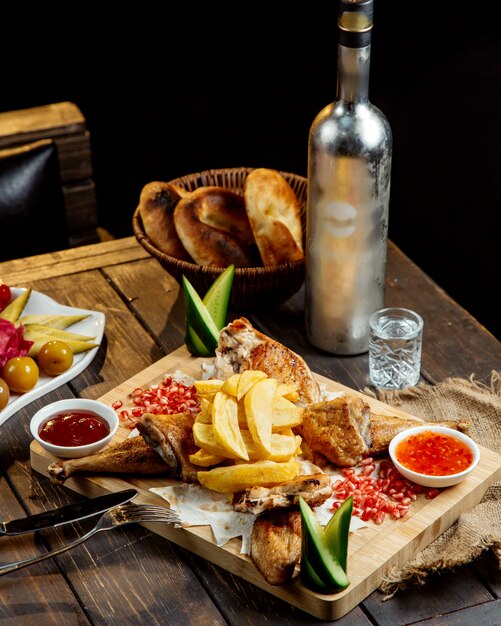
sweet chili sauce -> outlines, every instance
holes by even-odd
[[[396,447],[395,454],[399,462],[410,470],[418,473],[435,476],[446,476],[459,473],[465,470],[472,464],[474,456],[470,448],[462,441],[450,435],[429,431],[426,431],[409,436],[401,441]]]
[[[110,432],[109,424],[97,414],[90,411],[72,411],[56,414],[44,423],[39,432],[40,438],[54,445],[71,447],[84,445],[96,442],[107,436]]]

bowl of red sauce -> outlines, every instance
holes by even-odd
[[[42,447],[57,456],[67,458],[75,458],[93,454],[107,445],[112,439],[118,429],[119,419],[113,408],[99,401],[87,399],[68,399],[52,403],[39,410],[31,419],[30,428],[32,435]]]
[[[480,457],[480,451],[478,445],[468,435],[450,428],[441,426],[423,425],[405,430],[394,437],[390,443],[389,454],[392,461],[399,472],[407,479],[422,486],[441,488],[454,485],[465,479],[478,464]]]

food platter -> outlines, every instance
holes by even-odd
[[[76,308],[60,304],[48,296],[40,292],[32,291],[22,315],[44,314],[59,315],[87,315],[87,318],[71,326],[71,331],[95,337],[94,343],[100,344],[104,335],[105,323],[105,315],[101,312]],[[39,379],[34,388],[23,394],[12,394],[6,407],[0,411],[0,425],[22,408],[34,400],[63,385],[83,371],[91,363],[99,348],[95,347],[88,351],[75,355],[73,365],[65,372],[54,377],[47,376],[41,372]],[[12,296],[18,297],[26,290],[22,288],[11,288]]]
[[[469,510],[481,500],[488,487],[501,477],[501,457],[482,446],[479,465],[462,483],[443,490],[433,501],[420,496],[405,518],[400,520],[386,520],[380,525],[371,524],[350,535],[348,558],[349,587],[340,593],[327,595],[317,593],[305,588],[299,580],[298,568],[292,581],[285,585],[271,585],[266,582],[248,556],[240,553],[241,539],[233,539],[221,547],[216,544],[210,526],[194,526],[183,528],[157,524],[145,525],[150,530],[191,551],[308,613],[325,620],[339,619],[362,601],[380,585],[385,572],[393,565],[401,565],[436,538],[454,523],[462,512]],[[165,375],[180,371],[195,378],[201,378],[202,365],[210,364],[210,360],[191,357],[184,346],[135,375],[99,399],[109,405],[119,400],[130,406],[130,392],[137,387],[146,387],[159,382]],[[177,483],[163,477],[142,477],[82,474],[69,478],[64,485],[70,489],[89,497],[133,487],[138,490],[137,502],[147,502],[166,506],[165,500],[150,490]],[[407,413],[317,374],[317,381],[329,391],[360,395],[374,411],[380,414],[411,418]],[[56,459],[36,443],[32,442],[30,450],[33,469],[48,477],[48,465]],[[129,428],[120,427],[114,441],[121,441],[130,434]]]

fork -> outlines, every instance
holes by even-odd
[[[171,510],[163,507],[151,505],[139,505],[132,503],[126,503],[105,512],[99,519],[96,525],[87,533],[74,541],[67,544],[61,547],[38,556],[11,564],[0,566],[0,576],[13,572],[28,566],[56,556],[65,552],[83,543],[92,536],[101,531],[109,530],[126,524],[148,522],[163,522],[173,524],[180,524],[181,522],[177,514]]]

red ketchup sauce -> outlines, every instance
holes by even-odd
[[[58,413],[45,422],[39,431],[39,436],[45,441],[54,445],[74,447],[94,443],[102,439],[110,433],[110,428],[108,423],[98,415],[90,411],[70,411]]]
[[[405,438],[396,446],[395,454],[398,461],[410,470],[422,474],[434,476],[446,476],[459,473],[465,470],[472,464],[474,456],[470,448],[463,442],[449,435],[429,431],[425,431]]]

